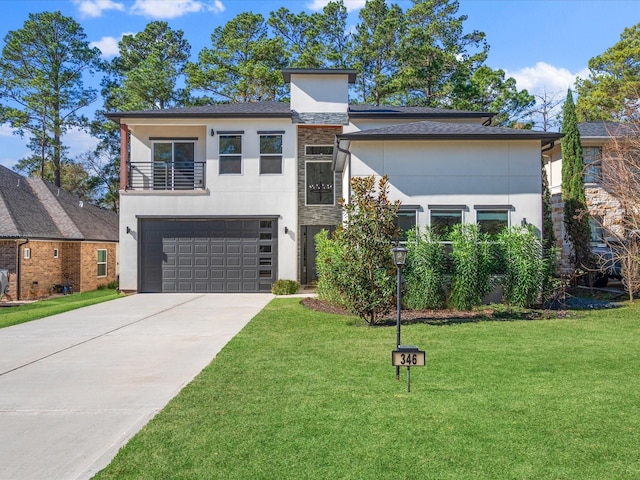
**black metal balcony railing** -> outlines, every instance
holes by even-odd
[[[159,162],[129,162],[128,167],[128,189],[135,190],[197,190],[205,188],[205,170],[206,162]]]

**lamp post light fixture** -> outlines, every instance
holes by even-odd
[[[401,341],[400,327],[401,319],[401,272],[406,263],[407,253],[407,249],[401,246],[397,246],[392,249],[393,260],[397,270],[397,317],[396,340],[396,347],[399,348]],[[396,365],[396,379],[400,380],[400,367]]]

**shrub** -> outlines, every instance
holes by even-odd
[[[504,261],[504,276],[502,281],[503,293],[503,300],[506,304],[522,307],[529,307],[538,300],[544,286],[548,284],[553,270],[553,251],[546,257],[544,256],[542,242],[535,234],[532,227],[525,228],[516,226],[505,230],[498,235],[498,241]]]
[[[323,300],[336,305],[345,306],[344,301],[340,292],[342,283],[341,276],[344,272],[345,268],[344,264],[344,249],[342,245],[335,241],[330,239],[327,231],[323,230],[315,235],[316,251],[316,268],[318,280],[316,286],[316,293],[319,299]]]
[[[409,309],[436,309],[444,307],[445,303],[444,282],[444,275],[446,263],[446,258],[443,245],[440,243],[440,239],[428,226],[422,235],[417,227],[408,232],[407,251],[408,249],[407,264],[403,273],[406,280],[406,291],[402,301]]]
[[[478,224],[459,224],[454,226],[451,236],[452,244],[452,250],[451,257],[453,265],[453,272],[451,291],[449,298],[449,304],[453,307],[460,310],[469,310],[482,303],[483,298],[493,289],[493,283],[491,278],[493,266],[490,244],[486,235],[481,233]]]
[[[271,290],[273,294],[278,295],[291,295],[297,293],[299,287],[299,283],[294,280],[285,280],[281,279],[274,282]]]

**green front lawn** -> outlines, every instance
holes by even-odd
[[[93,291],[53,297],[49,299],[21,305],[9,307],[0,307],[0,328],[6,327],[42,318],[98,303],[118,298],[121,295],[114,289],[103,289]]]
[[[390,359],[395,342],[395,327],[365,327],[355,318],[307,311],[296,299],[277,298],[222,350],[214,361],[118,453],[116,459],[95,478],[178,479],[623,479],[640,478],[640,305],[613,310],[586,312],[564,319],[525,321],[488,321],[437,326],[422,324],[402,326],[402,344],[415,344],[427,351],[427,366],[411,368],[412,393],[407,393],[406,368],[399,383]]]

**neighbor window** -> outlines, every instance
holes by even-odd
[[[103,277],[107,275],[107,249],[97,249],[97,277]]]
[[[332,169],[331,162],[312,162],[310,161],[305,164],[306,170],[306,205],[334,205],[334,174]]]
[[[282,174],[282,135],[276,135],[267,134],[263,135],[260,135],[260,174]]]
[[[153,143],[153,181],[154,189],[194,189],[194,181],[195,141],[159,141]]]
[[[305,145],[305,156],[333,156],[333,145]]]
[[[583,161],[585,166],[583,179],[584,183],[596,183],[600,182],[601,176],[601,165],[602,147],[583,147]]]
[[[430,224],[432,232],[441,237],[442,239],[447,241],[451,239],[451,233],[454,225],[461,224],[462,222],[462,210],[457,210],[435,209],[430,211]]]
[[[242,135],[236,134],[232,135],[219,135],[219,174],[242,174]]]
[[[506,227],[508,227],[508,210],[476,210],[476,219],[477,223],[480,227],[480,232],[493,236],[498,234]]]
[[[24,258],[25,259],[30,259],[31,257],[31,253],[30,248],[26,247],[28,248],[24,248],[23,252]]]
[[[589,218],[590,234],[591,236],[590,241],[593,243],[605,243],[605,236],[602,217],[598,215],[589,215],[588,220]]]
[[[53,254],[53,258],[59,258],[59,249],[55,248],[54,247]]]

